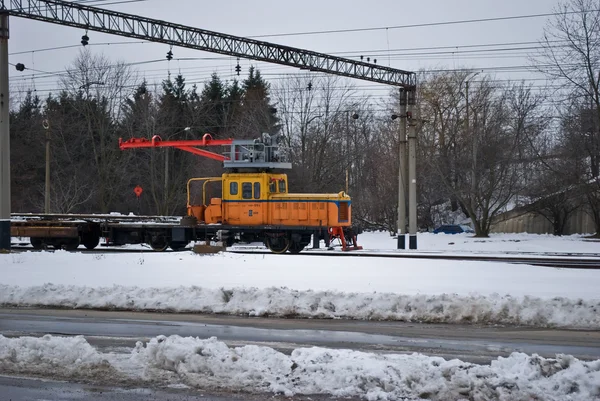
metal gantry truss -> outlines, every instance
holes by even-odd
[[[226,55],[289,66],[311,71],[321,72],[401,87],[409,91],[416,90],[416,75],[412,72],[334,56],[302,49],[215,32],[168,22],[61,0],[0,0],[1,9],[15,16],[106,33]]]

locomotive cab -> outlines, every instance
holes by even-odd
[[[199,221],[209,224],[216,223],[253,226],[255,225],[268,224],[269,201],[273,195],[287,194],[287,174],[259,173],[226,173],[219,177],[193,178],[188,181],[188,203],[187,208],[189,216],[194,216]],[[221,198],[210,198],[207,203],[207,185],[213,182],[221,182]],[[193,182],[203,182],[201,194],[202,203],[198,204],[194,202],[191,195]]]

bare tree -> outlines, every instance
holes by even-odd
[[[278,107],[282,112],[282,130],[286,143],[290,147],[294,169],[290,175],[298,191],[331,191],[332,187],[340,190],[344,189],[345,173],[353,161],[355,147],[352,143],[351,128],[357,129],[355,125],[349,127],[349,113],[360,112],[360,105],[349,100],[355,89],[341,78],[327,76],[316,76],[311,79],[295,78],[285,81],[276,88],[275,97]]]
[[[568,98],[572,101],[563,103],[580,103],[580,112],[574,116],[568,114],[570,107],[558,106],[565,115],[565,122],[573,127],[573,119],[578,120],[583,113],[587,113],[586,123],[577,129],[570,131],[583,145],[581,156],[587,158],[588,171],[580,177],[581,183],[588,189],[585,194],[589,210],[594,220],[597,234],[600,236],[600,175],[600,4],[597,0],[569,0],[560,4],[556,10],[556,16],[547,24],[541,44],[544,49],[532,61],[555,83],[560,84],[559,94]]]
[[[530,90],[522,85],[499,87],[487,77],[481,77],[476,86],[472,86],[467,98],[465,82],[469,74],[469,70],[455,73],[436,75],[422,85],[422,100],[421,117],[428,121],[421,129],[421,143],[429,149],[429,161],[451,196],[450,201],[455,200],[466,215],[471,219],[477,236],[487,236],[494,217],[504,210],[520,191],[524,181],[521,154],[527,143],[527,135],[534,135],[539,127],[535,123],[535,112],[539,105],[539,100],[531,95]],[[468,116],[466,99],[470,100]]]
[[[72,100],[72,106],[84,120],[82,134],[85,133],[87,137],[82,143],[92,155],[91,164],[94,173],[91,177],[95,180],[98,193],[97,200],[99,208],[102,212],[108,212],[123,190],[126,177],[123,173],[126,169],[126,162],[127,158],[122,156],[116,144],[118,139],[115,121],[118,121],[122,102],[126,94],[124,88],[133,80],[133,75],[130,69],[123,63],[113,63],[107,58],[101,55],[94,55],[88,49],[81,51],[61,81],[64,91]]]

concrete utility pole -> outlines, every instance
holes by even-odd
[[[11,245],[10,214],[11,212],[10,204],[11,200],[10,187],[10,142],[9,119],[9,98],[8,61],[9,18],[8,11],[0,12],[0,250],[10,251]]]
[[[163,212],[164,215],[167,215],[168,206],[168,202],[169,196],[168,198],[169,189],[168,184],[169,186],[169,148],[164,149],[165,153],[164,176],[164,188],[163,192],[164,206],[165,208]]]
[[[416,90],[412,90],[408,92],[407,107],[408,139],[409,156],[408,165],[409,206],[409,249],[417,249],[417,191],[416,168],[416,125],[413,116],[413,109],[416,102]]]
[[[349,193],[349,174],[352,161],[351,150],[350,134],[349,129],[349,113],[348,109],[345,113],[346,113],[346,136],[347,157],[346,178],[345,176],[346,184],[346,193]],[[352,119],[357,120],[360,116],[356,113],[352,113]]]
[[[165,148],[165,153],[164,176],[164,192],[163,196],[164,202],[164,208],[165,206],[164,214],[166,215],[168,211],[169,189],[169,148]],[[179,131],[172,135],[167,138],[170,141],[171,137],[180,133],[189,131],[192,127],[185,127],[183,130]]]
[[[44,129],[45,129],[46,147],[45,185],[45,194],[44,213],[49,214],[50,212],[50,134],[49,130],[50,126],[47,120],[44,120],[42,124]]]
[[[398,175],[399,179],[398,192],[398,202],[397,243],[397,249],[405,249],[406,243],[405,239],[406,229],[406,205],[407,183],[407,152],[406,129],[407,120],[406,116],[407,102],[406,90],[404,88],[400,88],[399,93],[399,125],[398,129],[399,135],[399,170]]]
[[[477,184],[476,180],[477,176],[477,153],[478,149],[477,145],[477,137],[474,131],[473,133],[472,138],[472,157],[473,157],[471,169],[471,186],[470,190],[471,192],[469,197],[472,210],[476,210],[476,204],[475,195],[477,188]],[[471,135],[470,120],[469,85],[469,81],[468,78],[465,82],[465,90],[466,112],[466,120],[465,122],[467,139]],[[470,77],[471,80],[480,73],[478,72]]]

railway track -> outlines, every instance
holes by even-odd
[[[351,257],[368,257],[387,258],[410,259],[428,259],[466,261],[477,261],[510,263],[559,268],[580,269],[600,269],[600,257],[596,256],[590,257],[585,255],[557,257],[555,256],[547,257],[539,255],[524,256],[510,255],[505,256],[476,254],[468,255],[436,254],[428,254],[385,252],[371,252],[367,251],[355,252],[316,251],[310,250],[300,253],[304,256],[328,256]],[[246,250],[228,249],[228,252],[244,254],[271,254],[270,252],[261,250]]]
[[[323,250],[306,250],[299,256],[358,257],[383,258],[415,259],[470,261],[499,262],[559,268],[572,269],[600,269],[600,255],[569,254],[568,256],[546,256],[537,254],[531,255],[485,255],[479,254],[459,255],[436,253],[406,253],[383,251],[346,252]],[[82,247],[70,252],[93,253],[150,253],[155,252],[150,248],[121,248],[101,247],[91,250]],[[252,248],[229,248],[226,252],[240,254],[261,254],[276,255],[265,249],[254,247]],[[14,244],[11,249],[22,251],[37,251],[29,246]],[[189,248],[182,251],[175,251],[169,250],[164,252],[190,252]],[[285,257],[290,255],[284,254],[280,257]]]

